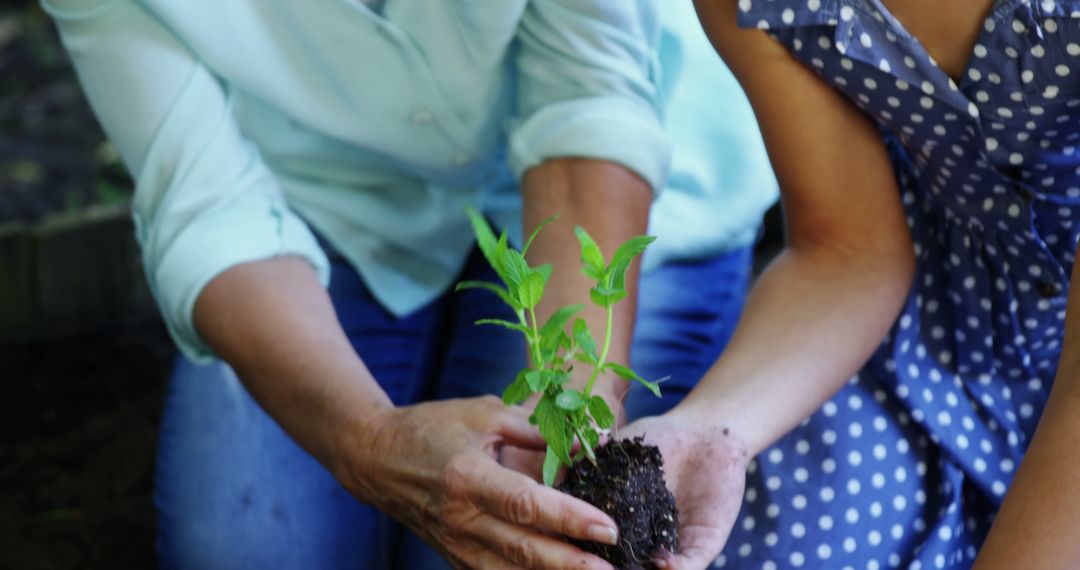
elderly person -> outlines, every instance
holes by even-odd
[[[661,120],[665,91],[657,49],[667,40],[677,60],[683,45],[663,31],[656,5],[648,1],[516,0],[491,3],[349,0],[230,2],[142,0],[46,0],[93,105],[136,180],[134,220],[148,279],[170,331],[183,352],[172,377],[160,439],[156,495],[161,563],[167,568],[425,568],[430,560],[411,532],[456,565],[497,568],[608,567],[547,533],[611,543],[617,539],[613,522],[601,512],[497,463],[501,454],[542,446],[524,411],[487,396],[508,383],[524,359],[521,342],[505,331],[473,327],[477,317],[499,316],[496,302],[482,292],[450,293],[457,280],[493,280],[472,242],[463,207],[474,204],[503,226],[533,227],[553,213],[561,216],[530,249],[531,262],[551,262],[556,269],[540,312],[587,298],[588,284],[577,273],[577,248],[570,227],[584,225],[606,251],[647,228],[651,200],[667,183],[670,148]],[[733,141],[732,169],[719,169],[690,154],[652,220],[664,243],[652,257],[642,304],[620,303],[611,359],[627,360],[636,312],[647,325],[642,353],[657,361],[708,363],[722,345],[745,288],[749,246],[772,184],[750,121],[692,139],[708,154]],[[619,379],[607,379],[597,388],[614,403],[626,389]],[[688,278],[699,284],[685,301],[671,291]],[[672,381],[685,392],[700,374],[694,370]],[[672,112],[685,128],[703,123],[690,113]],[[725,194],[731,207],[708,206],[707,194]],[[595,329],[603,315],[588,313]]]

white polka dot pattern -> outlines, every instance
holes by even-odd
[[[917,276],[900,318],[866,367],[814,415],[754,461],[748,474],[745,505],[716,568],[969,568],[1008,487],[1045,404],[1060,353],[1065,314],[1065,295],[1080,236],[1080,29],[1080,0],[1001,0],[983,26],[967,67],[957,79],[949,78],[879,2],[864,0],[739,0],[741,27],[764,27],[810,69],[877,121],[894,162],[917,258]]]

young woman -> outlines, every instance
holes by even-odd
[[[715,559],[716,568],[910,568],[1063,568],[1080,566],[1080,454],[1077,444],[1080,427],[1080,293],[1069,293],[1080,226],[1080,1],[999,0],[947,3],[918,0],[699,0],[699,14],[713,43],[744,86],[758,117],[781,186],[788,226],[788,248],[755,286],[728,350],[689,397],[666,417],[639,423],[626,431],[645,434],[663,447],[683,518],[683,554],[668,564],[700,568]]]

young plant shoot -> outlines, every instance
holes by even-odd
[[[503,392],[503,401],[509,405],[519,404],[535,393],[542,394],[529,421],[538,427],[548,446],[542,472],[545,485],[552,486],[560,465],[570,467],[585,456],[595,463],[594,448],[599,444],[600,430],[612,429],[616,418],[604,398],[591,394],[597,378],[605,372],[611,372],[626,380],[639,382],[659,397],[660,391],[657,384],[644,379],[625,365],[607,361],[612,336],[614,304],[626,297],[625,275],[631,263],[656,238],[649,236],[634,237],[622,244],[608,263],[596,243],[582,227],[575,227],[575,233],[581,245],[582,273],[597,282],[590,292],[591,302],[605,310],[606,321],[602,344],[598,346],[584,318],[574,316],[585,307],[579,304],[560,308],[540,324],[535,312],[552,272],[550,263],[532,267],[525,261],[525,254],[543,227],[555,218],[548,218],[533,232],[520,252],[509,246],[505,232],[497,237],[484,218],[470,207],[468,213],[480,250],[505,286],[479,281],[463,281],[455,289],[483,289],[493,292],[517,314],[517,322],[495,319],[481,319],[475,323],[500,326],[523,333],[528,346],[529,364]],[[592,367],[587,382],[582,391],[567,387],[575,362]],[[580,443],[577,453],[571,456],[575,439]]]

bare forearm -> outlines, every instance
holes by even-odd
[[[502,468],[495,460],[498,448],[516,446],[534,448],[543,442],[521,413],[492,397],[453,400],[394,408],[353,350],[342,331],[328,297],[305,262],[295,258],[280,258],[237,266],[214,279],[201,294],[196,307],[196,325],[209,344],[236,369],[255,398],[299,444],[327,465],[350,492],[406,525],[457,565],[481,563],[505,568],[535,551],[536,567],[604,568],[606,564],[542,532],[590,540],[613,537],[613,523],[599,510]]]
[[[787,250],[759,279],[748,299],[743,318],[724,353],[693,392],[679,405],[679,412],[697,415],[705,421],[719,422],[739,436],[751,454],[758,453],[814,411],[863,365],[897,316],[910,285],[913,270],[912,253],[896,252],[895,257],[882,259],[867,255],[853,257],[827,248]]]
[[[814,411],[863,365],[895,319],[910,288],[915,266],[914,252],[892,165],[874,121],[760,30],[739,28],[735,0],[695,2],[707,35],[744,88],[753,107],[782,192],[790,247],[759,281],[748,300],[743,319],[721,358],[686,402],[703,412],[702,419],[729,423],[750,453],[757,453]]]
[[[1079,401],[1075,394],[1052,396],[1029,448],[988,538],[979,555],[975,567],[980,570],[1024,568],[1074,568],[1080,565],[1080,496],[1076,493],[1080,483],[1080,420],[1077,414]]]
[[[530,263],[551,263],[555,269],[538,311],[538,318],[543,319],[559,307],[579,303],[587,304],[583,315],[594,335],[601,336],[605,328],[605,311],[588,303],[591,281],[580,273],[580,248],[573,232],[574,226],[581,226],[591,234],[608,258],[625,239],[646,233],[652,195],[649,187],[642,179],[623,167],[609,161],[568,158],[548,161],[528,171],[523,184],[524,204],[524,228],[527,233],[553,214],[560,216],[539,235],[529,252]],[[626,281],[628,297],[614,306],[612,339],[608,360],[626,363],[628,357],[635,316],[639,265],[636,261],[628,272]],[[625,389],[625,382],[616,378],[601,378],[597,387],[619,395]]]
[[[372,420],[380,412],[393,406],[351,347],[341,328],[328,295],[318,282],[312,269],[300,258],[282,257],[233,267],[210,282],[198,299],[195,309],[195,323],[200,333],[217,354],[233,367],[256,400],[300,445],[334,471],[343,460],[342,451],[356,443],[340,439],[364,433],[364,429],[354,429]]]
[[[1063,352],[1049,400],[1024,458],[975,565],[980,570],[1022,568],[1072,568],[1080,566],[1080,479],[1080,356],[1080,287],[1072,287],[1069,295]],[[1073,270],[1072,283],[1079,283],[1080,265]]]

